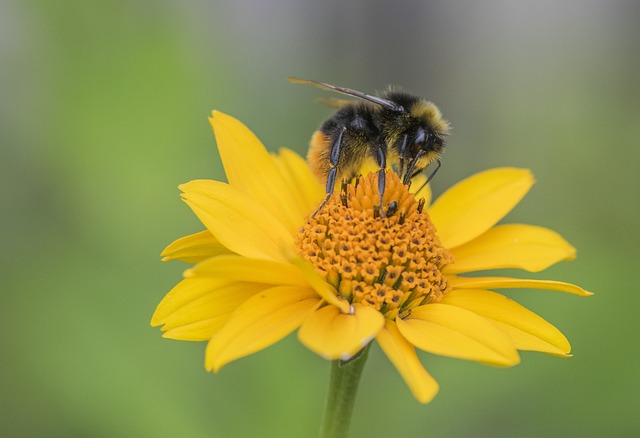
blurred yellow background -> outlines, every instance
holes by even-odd
[[[539,182],[505,221],[539,224],[557,230],[578,248],[578,260],[558,265],[538,277],[574,282],[597,294],[588,299],[547,291],[511,291],[509,295],[555,324],[571,340],[575,357],[567,360],[523,352],[523,364],[507,370],[423,354],[423,363],[441,385],[440,393],[430,405],[420,405],[376,346],[365,369],[351,429],[352,436],[507,437],[570,437],[633,436],[640,433],[640,406],[638,294],[640,187],[640,3],[625,1],[458,2],[434,1],[294,1],[89,2],[1,1],[0,6],[0,220],[2,271],[0,409],[0,435],[10,437],[167,437],[316,436],[328,381],[329,363],[309,352],[292,336],[268,350],[228,365],[217,376],[204,372],[204,344],[168,341],[148,323],[160,298],[179,280],[185,263],[161,264],[158,253],[174,239],[202,229],[194,215],[179,199],[177,185],[195,178],[224,179],[207,116],[215,108],[242,119],[272,150],[285,146],[304,154],[311,133],[332,112],[313,101],[325,92],[288,84],[285,77],[293,75],[372,92],[393,83],[436,102],[454,128],[434,189],[435,194],[472,173],[496,166],[530,167]]]

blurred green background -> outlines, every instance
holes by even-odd
[[[166,1],[0,1],[0,220],[2,271],[0,409],[0,435],[14,437],[167,437],[316,436],[328,380],[329,364],[302,347],[293,336],[260,353],[228,365],[216,376],[204,371],[204,344],[165,340],[148,324],[154,308],[188,265],[177,262],[162,265],[158,255],[168,242],[202,228],[178,197],[177,184],[198,178],[224,179],[207,116],[215,108],[240,118],[273,150],[285,145],[304,154],[311,133],[331,111],[313,102],[323,91],[287,84],[290,74],[372,92],[394,83],[436,102],[454,127],[441,170],[433,185],[436,193],[476,171],[503,165],[532,168],[539,182],[506,221],[540,224],[557,230],[579,249],[577,260],[554,267],[539,277],[575,282],[598,294],[587,299],[546,291],[513,291],[508,294],[557,325],[571,340],[575,356],[567,360],[524,352],[522,365],[505,370],[424,354],[422,360],[441,385],[440,393],[430,405],[417,404],[393,367],[376,346],[364,371],[351,436],[508,437],[638,436],[640,396],[638,324],[638,261],[640,198],[640,3],[629,1],[454,2],[438,1]]]

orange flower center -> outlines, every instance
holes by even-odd
[[[353,184],[344,184],[338,197],[336,193],[315,216],[309,218],[295,238],[299,254],[315,266],[317,271],[335,288],[341,296],[353,303],[363,303],[374,307],[390,318],[394,318],[398,313],[426,303],[438,302],[450,288],[442,270],[445,265],[453,263],[454,258],[441,244],[427,212],[423,211],[424,200],[418,201],[394,172],[388,170],[381,212],[377,183],[377,174],[371,173],[365,177],[358,176]]]

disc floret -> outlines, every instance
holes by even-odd
[[[300,255],[315,266],[316,270],[337,290],[339,295],[353,303],[362,303],[375,308],[392,320],[398,313],[408,312],[412,307],[440,301],[451,288],[441,270],[455,259],[441,244],[428,214],[424,209],[424,200],[418,200],[400,180],[395,172],[387,172],[386,178],[387,182],[382,204],[377,189],[377,173],[357,177],[352,184],[343,184],[340,192],[333,195],[323,208],[307,221],[296,236],[296,243]]]

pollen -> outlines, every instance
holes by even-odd
[[[427,212],[423,211],[424,201],[418,201],[394,171],[387,171],[386,184],[381,208],[377,173],[357,177],[352,184],[343,184],[341,192],[333,195],[329,200],[313,217],[309,217],[296,236],[296,247],[301,256],[315,266],[317,272],[336,288],[338,295],[352,303],[361,303],[375,308],[390,318],[423,304],[438,302],[451,289],[442,271],[445,266],[454,262],[454,256],[442,246]]]

